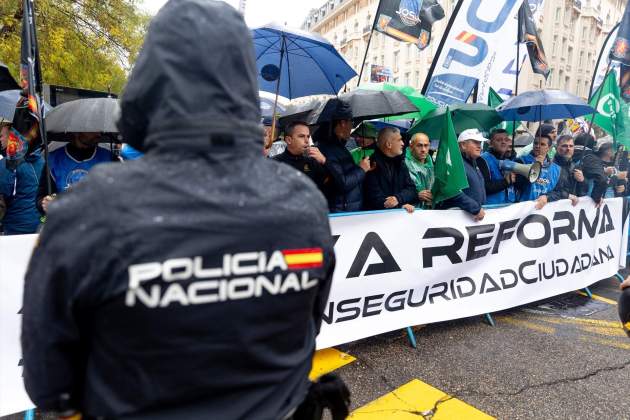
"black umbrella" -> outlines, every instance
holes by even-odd
[[[46,118],[47,131],[56,139],[60,139],[64,136],[58,136],[68,133],[90,133],[117,134],[118,130],[116,126],[116,122],[119,111],[118,101],[113,98],[89,98],[70,101],[57,106],[50,112]]]
[[[329,99],[317,100],[296,108],[289,108],[285,114],[280,120],[281,125],[291,121],[298,120],[303,121],[309,124],[318,124],[332,121],[334,113],[337,108],[338,101],[342,100],[350,104],[354,121],[357,122],[378,118],[405,114],[413,112],[418,112],[418,108],[404,95],[397,91],[372,91],[359,89]]]
[[[9,90],[13,90],[20,89],[20,87],[10,73],[8,67],[4,63],[0,62],[0,91]]]

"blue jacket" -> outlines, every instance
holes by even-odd
[[[484,162],[479,161],[481,170],[485,180],[485,185],[487,197],[486,204],[495,204],[512,203],[516,201],[515,191],[514,187],[507,182],[504,174],[499,165],[499,159],[492,152],[488,151],[482,154],[481,156]],[[485,163],[485,167],[481,163]]]
[[[40,222],[40,214],[36,207],[36,199],[39,181],[44,165],[44,161],[39,150],[26,157],[24,161],[14,170],[8,170],[4,161],[0,161],[0,193],[4,198],[7,208],[2,222],[4,233],[8,235],[36,233]]]
[[[440,203],[439,208],[448,208],[457,207],[473,215],[478,214],[486,200],[486,195],[484,182],[484,178],[477,165],[477,161],[472,161],[462,154],[466,174],[469,186],[456,196],[444,201]]]
[[[519,191],[518,202],[535,200],[541,195],[546,195],[552,191],[553,191],[560,177],[561,167],[555,163],[550,162],[548,158],[545,158],[539,179],[535,183],[531,183],[524,177],[518,174],[516,184]],[[530,164],[536,161],[533,155],[530,154],[516,160],[526,164]]]
[[[328,200],[329,208],[331,212],[350,212],[362,210],[363,202],[362,190],[365,177],[365,171],[355,164],[351,154],[340,140],[339,141],[334,135],[319,144],[320,150],[326,158],[326,166],[330,173],[333,182],[331,186],[325,193]]]

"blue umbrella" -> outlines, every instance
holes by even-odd
[[[327,94],[336,95],[346,82],[357,75],[344,59],[327,40],[316,34],[288,28],[280,25],[270,24],[253,30],[252,34],[257,64],[259,86],[260,90],[275,93],[290,99],[317,94]]]
[[[500,104],[496,109],[499,114],[507,121],[539,121],[557,119],[574,118],[592,113],[596,111],[582,99],[576,96],[564,91],[552,89],[525,92],[517,96],[511,98]]]

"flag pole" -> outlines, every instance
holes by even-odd
[[[369,50],[370,45],[374,30],[374,27],[378,18],[381,8],[381,1],[379,0],[379,1],[374,19],[371,27],[369,36],[362,63],[358,77],[357,84],[357,88],[360,84],[362,75],[364,70],[365,64]]]
[[[520,68],[520,43],[521,21],[520,10],[517,14],[517,20],[516,55],[516,60],[515,87],[514,96],[518,95],[519,82]],[[513,119],[512,134],[512,153],[514,153],[515,140],[516,128],[516,121],[517,120]]]
[[[587,134],[590,134],[594,121],[597,111],[597,107],[601,98],[602,94],[603,91],[602,86],[608,75],[610,71],[612,61],[609,60],[608,63],[605,75],[603,80],[599,87],[600,88],[598,93],[594,111],[592,114],[588,129]],[[591,98],[589,96],[589,103]]]
[[[620,26],[621,22],[618,22],[609,33],[604,41],[604,43],[600,51],[595,67],[593,74],[588,96],[589,98],[593,95],[594,85],[597,75],[597,70],[599,67],[605,48],[608,43],[609,39],[615,31]],[[610,59],[609,61],[609,68],[610,66]]]
[[[279,73],[276,87],[274,104],[272,112],[272,122],[271,137],[271,141],[274,142],[275,140],[276,116],[277,107],[279,92],[281,78],[283,61],[286,44],[284,32],[281,36],[282,38],[280,54]]]
[[[47,195],[51,195],[52,189],[49,167],[49,155],[47,134],[46,129],[43,108],[43,102],[41,72],[39,57],[33,56],[40,53],[36,45],[37,41],[36,34],[35,18],[33,9],[34,5],[32,0],[24,0],[23,5],[23,13],[26,14],[26,19],[22,22],[28,24],[24,31],[26,35],[26,43],[28,54],[26,58],[27,62],[28,82],[28,100],[30,101],[31,92],[35,93],[34,98],[36,102],[36,114],[39,120],[38,122],[39,134],[44,146],[44,170],[46,178]]]
[[[444,33],[441,39],[437,50],[435,54],[428,72],[423,86],[421,92],[423,95],[426,94],[430,80],[435,69],[438,59],[440,56],[445,43],[449,33],[461,6],[462,6],[463,0],[458,0],[458,1],[454,8]]]

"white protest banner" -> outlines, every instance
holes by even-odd
[[[23,388],[21,361],[22,357],[20,342],[22,297],[24,276],[37,235],[21,235],[17,236],[0,236],[0,417],[29,409],[34,407]]]
[[[596,208],[590,198],[582,198],[576,207],[572,207],[568,200],[549,204],[540,211],[535,210],[533,201],[487,211],[482,222],[477,223],[467,214],[459,210],[435,211],[420,211],[410,214],[399,211],[331,218],[332,233],[337,237],[335,248],[337,263],[317,347],[325,348],[405,327],[478,315],[503,310],[586,287],[597,281],[614,275],[625,262],[627,227],[623,222],[623,199],[608,199],[600,209]]]
[[[582,288],[615,274],[618,268],[625,265],[627,230],[623,198],[607,199],[601,208],[596,209],[590,198],[582,198],[575,208],[566,200],[549,204],[541,211],[535,210],[533,201],[487,211],[483,221],[476,224],[468,214],[459,210],[406,212],[391,211],[331,217],[337,263],[317,347],[325,348],[408,326],[455,319],[503,310]],[[33,407],[23,389],[19,335],[24,272],[36,239],[35,235],[0,237],[0,397],[0,416]]]

